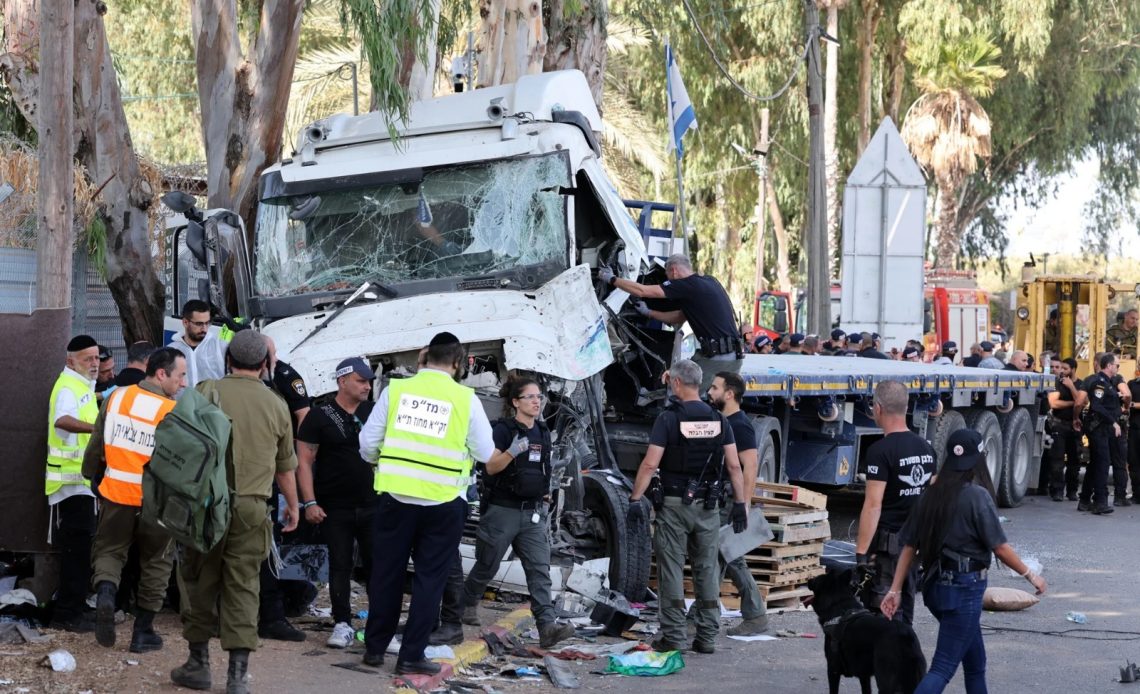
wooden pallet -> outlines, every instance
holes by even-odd
[[[824,521],[828,520],[829,516],[827,510],[815,510],[811,511],[787,507],[778,507],[762,506],[762,513],[769,524],[783,525],[794,524],[801,524]]]
[[[758,576],[754,571],[754,577],[758,586],[765,585],[773,587],[793,586],[804,585],[810,580],[815,577],[823,574],[826,570],[821,566],[817,566],[809,568],[800,569],[768,575]]]
[[[765,604],[769,614],[784,612],[785,611],[805,609],[802,602],[803,598],[812,595],[812,591],[803,587],[770,592],[766,597]]]
[[[808,523],[794,523],[785,525],[775,524],[770,524],[774,536],[773,540],[765,544],[781,544],[785,545],[810,541],[825,541],[830,539],[830,526],[827,520]]]
[[[763,504],[768,504],[821,510],[825,510],[827,506],[827,497],[823,494],[792,485],[784,485],[762,482],[756,482],[753,499]]]

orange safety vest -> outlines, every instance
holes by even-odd
[[[116,389],[106,404],[104,432],[104,449],[106,461],[106,471],[99,488],[100,495],[109,501],[122,505],[140,507],[142,503],[142,471],[154,452],[154,438],[156,426],[175,406],[175,400],[156,395],[135,385]]]

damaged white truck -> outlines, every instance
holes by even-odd
[[[601,166],[598,136],[603,126],[582,73],[571,70],[523,77],[515,84],[460,93],[412,105],[407,121],[396,123],[397,141],[379,114],[331,116],[302,130],[291,157],[263,172],[252,246],[236,214],[224,211],[197,212],[189,195],[169,194],[163,200],[190,221],[171,230],[167,243],[167,315],[172,321],[186,299],[207,299],[227,317],[243,317],[275,340],[279,356],[301,372],[314,395],[335,391],[334,365],[349,356],[364,356],[378,373],[374,395],[390,380],[411,374],[421,348],[440,330],[454,333],[471,355],[464,383],[475,388],[492,420],[501,413],[500,384],[512,372],[534,376],[550,395],[544,414],[554,440],[551,527],[553,563],[565,565],[609,557],[609,586],[635,601],[643,598],[651,569],[647,528],[628,529],[625,522],[631,476],[645,453],[652,421],[665,403],[660,377],[674,357],[693,351],[683,332],[648,324],[627,303],[628,295],[595,280],[595,269],[606,264],[622,277],[648,282],[664,280],[661,268],[649,262],[644,235]],[[862,452],[883,434],[871,417],[870,396],[879,380],[900,380],[911,394],[909,424],[941,449],[950,431],[971,426],[986,438],[987,462],[1003,505],[1016,505],[1038,481],[1049,379],[1038,374],[845,358],[747,355],[739,368],[747,387],[745,406],[756,428],[761,479],[841,486],[860,482]]]

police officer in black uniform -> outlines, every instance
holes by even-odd
[[[1111,449],[1113,442],[1122,434],[1118,421],[1121,410],[1120,398],[1113,380],[1117,373],[1118,365],[1115,354],[1105,353],[1098,358],[1099,372],[1088,381],[1089,407],[1083,429],[1089,441],[1090,462],[1080,492],[1078,511],[1089,511],[1097,515],[1111,514],[1114,509],[1107,501],[1107,476],[1112,454]]]
[[[739,334],[731,301],[723,286],[713,277],[695,273],[688,257],[679,253],[668,257],[665,266],[667,280],[659,285],[647,285],[615,276],[609,267],[601,267],[598,272],[599,279],[640,299],[635,305],[638,312],[645,317],[678,326],[688,321],[699,343],[699,356],[694,359],[706,372],[707,382],[702,386],[705,390],[711,382],[713,372],[726,370],[738,372],[740,361],[743,357],[743,343]],[[673,311],[650,310],[643,299],[668,299],[680,307]],[[710,361],[727,362],[709,365]]]
[[[1055,389],[1048,397],[1050,416],[1047,421],[1053,442],[1046,454],[1048,466],[1048,487],[1052,500],[1060,502],[1067,496],[1070,501],[1076,500],[1079,480],[1081,435],[1074,427],[1074,417],[1084,406],[1085,394],[1074,381],[1072,377],[1077,367],[1076,360],[1069,358],[1057,363],[1057,377]]]
[[[1127,454],[1134,498],[1140,489],[1140,374],[1126,383],[1131,396],[1129,405]]]
[[[683,574],[686,557],[691,565],[694,585],[697,635],[692,647],[699,653],[713,654],[719,627],[719,584],[718,555],[722,485],[726,479],[731,482],[735,499],[729,516],[735,533],[743,532],[747,525],[747,500],[743,477],[732,428],[723,415],[700,400],[701,368],[691,360],[679,360],[672,365],[669,374],[672,397],[669,407],[655,420],[647,452],[638,470],[630,500],[627,522],[633,528],[645,522],[646,510],[642,500],[660,466],[663,497],[656,514],[653,541],[658,564],[660,632],[651,645],[657,651],[681,650],[687,640]]]

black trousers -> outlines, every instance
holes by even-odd
[[[462,558],[458,548],[456,548],[454,560],[448,572],[442,598],[439,620],[440,624],[461,624],[464,599],[464,584],[465,578],[463,573]]]
[[[1087,503],[1091,500],[1096,504],[1102,505],[1107,503],[1107,486],[1108,468],[1111,462],[1113,433],[1111,425],[1101,424],[1094,432],[1087,434],[1089,442],[1090,461],[1081,487],[1080,496],[1081,501]]]
[[[1140,502],[1140,422],[1130,424],[1129,428],[1127,450],[1129,466],[1129,471],[1132,483],[1133,494]]]
[[[1111,430],[1109,434],[1110,448],[1110,457],[1112,468],[1112,475],[1114,487],[1114,500],[1122,500],[1126,498],[1129,471],[1127,463],[1127,451],[1128,435],[1123,431],[1121,437],[1113,437]]]
[[[359,551],[360,561],[363,567],[365,583],[369,582],[372,564],[372,537],[375,505],[358,508],[325,508],[326,518],[319,526],[321,540],[327,545],[329,566],[329,589],[334,623],[352,623],[351,592],[351,580],[356,561],[355,549]]]
[[[1076,494],[1079,484],[1080,458],[1080,435],[1069,426],[1056,425],[1052,433],[1054,440],[1052,446],[1046,451],[1049,473],[1048,489],[1051,494]]]
[[[55,525],[52,531],[52,545],[60,554],[60,581],[55,600],[54,619],[68,621],[78,617],[86,610],[86,601],[92,573],[91,550],[96,527],[95,497],[86,495],[75,495],[60,502],[53,508]]]
[[[410,609],[404,629],[398,660],[404,662],[422,660],[430,634],[439,616],[441,601],[448,575],[455,563],[456,552],[461,538],[468,507],[467,500],[460,498],[434,506],[407,505],[386,493],[381,495],[376,507],[373,540],[373,567],[369,587],[369,612],[365,632],[365,645],[368,653],[378,655],[385,653],[397,629],[401,612],[403,590],[409,558],[414,562],[414,572]]]

